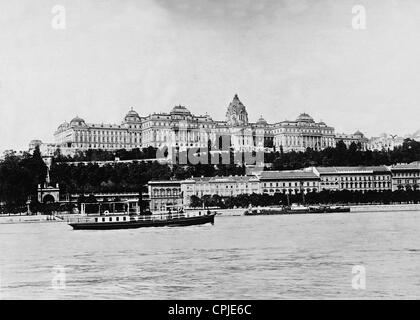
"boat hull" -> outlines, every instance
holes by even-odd
[[[183,226],[200,225],[209,223],[214,224],[214,218],[215,214],[208,215],[199,216],[191,217],[187,217],[172,219],[152,220],[145,220],[122,222],[95,222],[73,223],[68,224],[75,230],[100,230],[123,229],[135,229],[145,227],[154,227],[177,226]]]

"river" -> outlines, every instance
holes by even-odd
[[[147,228],[132,230],[88,231],[74,231],[65,223],[0,224],[0,299],[310,299],[357,299],[420,298],[420,212],[360,212],[323,215],[250,216],[217,216],[214,225],[183,227]]]

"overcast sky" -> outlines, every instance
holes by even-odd
[[[294,119],[304,111],[336,128],[337,132],[352,133],[358,129],[370,136],[385,132],[402,135],[420,130],[420,1],[412,0],[259,0],[131,0],[0,0],[0,149],[26,149],[31,139],[53,142],[53,133],[59,124],[78,115],[88,122],[119,123],[131,106],[142,115],[159,111],[168,112],[174,105],[183,104],[194,114],[209,114],[215,119],[224,119],[227,106],[236,92],[246,107],[251,121],[256,121],[261,115],[271,122]],[[358,3],[366,7],[366,30],[352,29],[352,7]],[[54,15],[51,10],[58,3],[66,8],[66,30],[56,30],[50,25]]]

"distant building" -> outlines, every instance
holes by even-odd
[[[335,131],[333,127],[328,126],[323,122],[315,122],[311,116],[305,113],[301,113],[295,121],[284,121],[270,125],[271,131],[273,135],[275,150],[279,151],[281,148],[284,152],[295,151],[305,151],[308,147],[318,151],[329,147],[335,147]]]
[[[65,155],[78,150],[97,149],[112,150],[150,147],[177,147],[181,150],[193,147],[207,148],[210,141],[213,146],[219,146],[221,137],[228,137],[228,147],[241,151],[267,151],[274,150],[287,152],[292,150],[299,151],[304,151],[308,148],[319,150],[335,146],[335,135],[334,128],[322,122],[315,122],[311,116],[305,113],[300,114],[295,121],[282,121],[270,124],[262,116],[255,122],[249,122],[247,109],[236,94],[227,108],[225,120],[214,120],[208,115],[194,115],[184,106],[176,106],[168,113],[155,113],[142,117],[134,109],[129,110],[120,124],[109,124],[89,123],[79,116],[74,117],[70,122],[66,121],[59,125],[54,134],[54,143],[43,143],[38,140],[33,140],[30,145],[31,150],[36,145],[40,145],[42,152],[52,155],[58,147]]]
[[[370,150],[375,150],[379,151],[386,150],[394,150],[394,148],[402,145],[404,141],[405,138],[395,135],[389,135],[384,133],[378,137],[373,137],[369,139],[367,148]]]
[[[297,170],[295,171],[265,171],[261,172],[258,176],[262,193],[273,195],[276,193],[291,194],[305,193],[312,192],[318,192],[320,185],[320,178],[312,172],[299,171]]]
[[[149,181],[148,185],[148,189],[150,204],[150,211],[166,211],[170,209],[174,211],[178,210],[183,204],[183,199],[181,191],[181,182],[178,180],[169,180],[165,181]]]
[[[63,145],[55,143],[44,143],[40,140],[32,140],[29,145],[29,152],[32,153],[37,146],[39,147],[41,155],[51,157],[57,155],[57,152],[64,156],[69,156],[74,155],[76,149],[63,146]]]
[[[341,191],[339,190],[362,191],[362,192],[369,191],[378,191],[391,190],[391,172],[389,168],[385,166],[369,166],[365,167],[313,167],[305,169],[305,171],[311,171],[320,178],[320,189],[324,190]]]
[[[195,177],[181,181],[181,189],[183,196],[183,200],[185,205],[189,206],[191,197],[192,195],[199,197],[217,195],[224,197],[233,197],[244,194],[260,193],[260,188],[259,179],[254,176],[227,176],[221,177],[215,176],[217,177]]]
[[[420,182],[420,161],[419,161],[408,164],[399,164],[391,166],[392,178],[392,191],[401,190],[419,190]]]
[[[185,180],[155,181],[149,182],[149,193],[152,210],[165,210],[170,207],[189,206],[192,196],[200,197],[218,195],[222,197],[234,197],[244,194],[267,194],[271,195],[278,194],[297,194],[315,192],[319,192],[323,190],[338,191],[346,190],[364,192],[373,191],[418,190],[420,185],[420,161],[409,164],[401,164],[390,167],[382,166],[336,167],[309,167],[302,170],[284,171],[262,171],[250,176],[194,177]]]
[[[337,143],[342,140],[348,149],[352,143],[355,143],[356,145],[360,145],[362,151],[363,150],[364,151],[368,149],[369,139],[365,137],[363,133],[359,131],[357,131],[353,134],[344,134],[342,133],[336,134],[335,138],[335,142]]]

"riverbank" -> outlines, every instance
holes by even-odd
[[[244,208],[239,208],[235,209],[216,209],[217,215],[228,216],[239,216],[243,215],[246,209]]]
[[[409,211],[420,211],[420,204],[390,204],[388,205],[360,205],[350,206],[351,213],[352,212],[378,212]]]
[[[379,205],[350,205],[350,212],[381,212],[414,211],[420,211],[420,204],[395,204],[383,205],[377,204]],[[236,209],[216,209],[218,215],[225,216],[239,216],[244,215],[246,208],[238,208]],[[259,207],[262,208],[264,207]]]
[[[75,222],[81,217],[79,214],[75,214],[63,213],[65,214],[47,215],[0,215],[0,224],[27,223],[37,223],[60,222]],[[350,212],[390,212],[413,211],[420,211],[420,204],[392,204],[388,205],[350,205]],[[246,209],[244,208],[236,208],[232,209],[216,209],[218,216],[243,216]]]
[[[4,224],[23,223],[42,223],[53,222],[57,222],[60,220],[57,220],[55,216],[51,215],[0,215],[0,224]]]

